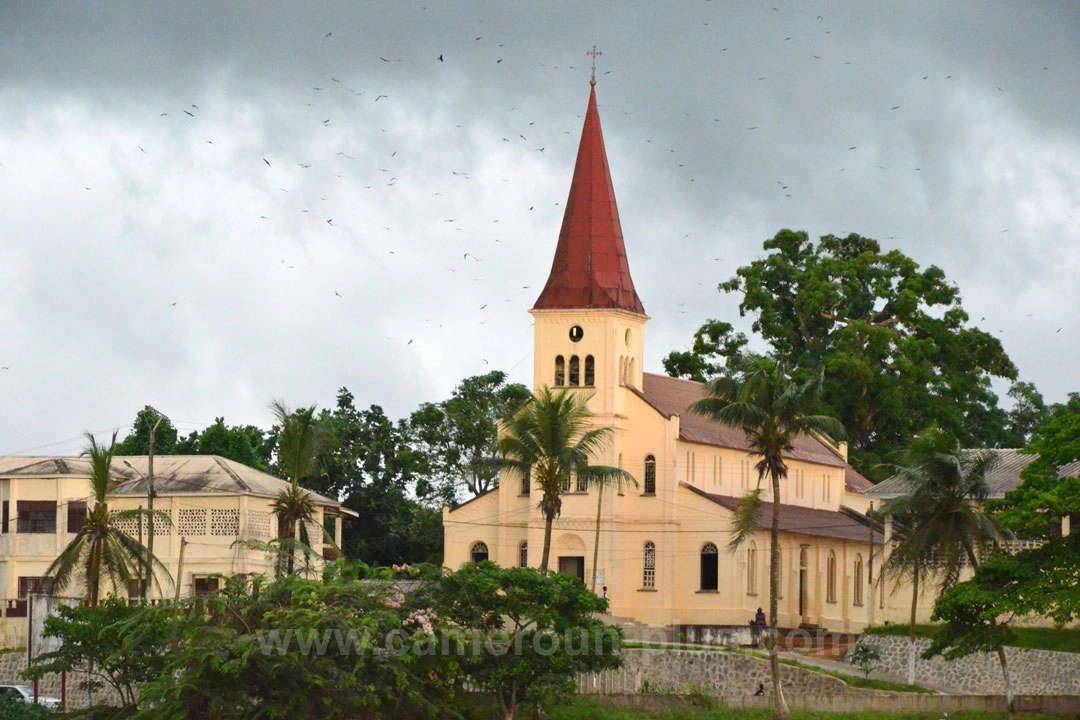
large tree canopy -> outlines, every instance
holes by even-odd
[[[531,397],[528,388],[518,383],[508,383],[506,373],[497,370],[464,379],[454,390],[451,398],[439,403],[424,403],[409,417],[408,430],[412,445],[429,459],[431,493],[445,504],[456,505],[463,489],[470,498],[497,487],[499,470],[497,440],[498,423],[512,415]]]
[[[935,265],[924,268],[898,250],[883,252],[878,242],[852,233],[843,238],[827,234],[815,245],[805,232],[783,230],[763,244],[768,255],[736,270],[736,276],[718,286],[722,292],[741,292],[740,314],[753,316],[753,330],[769,344],[768,354],[796,368],[796,376],[810,377],[824,371],[824,412],[840,419],[847,428],[856,465],[868,474],[885,456],[887,449],[901,445],[920,429],[934,424],[956,436],[965,447],[1008,443],[1009,420],[990,384],[994,378],[1016,379],[1017,370],[995,337],[969,324],[958,290]],[[745,352],[746,340],[728,325],[711,320],[701,328],[691,353],[672,353],[664,363],[671,374],[702,379],[723,369]]]

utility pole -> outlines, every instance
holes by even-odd
[[[870,501],[868,515],[870,520],[869,525],[870,534],[869,541],[868,577],[867,598],[868,629],[872,624],[873,614],[873,604],[874,600],[873,593],[873,569],[874,547],[873,510],[873,502]]]

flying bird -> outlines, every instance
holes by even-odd
[[[440,54],[437,59],[438,59],[439,62],[444,62],[444,58],[442,54]]]
[[[388,97],[388,95],[382,94],[383,95],[379,95],[375,98],[375,102],[377,102],[382,98]]]
[[[184,110],[183,112],[188,115],[192,117],[194,117],[194,114],[187,110]]]
[[[271,167],[271,163],[265,158],[263,158],[263,162],[269,167]]]

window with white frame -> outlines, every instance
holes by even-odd
[[[656,548],[653,542],[649,541],[644,544],[643,561],[643,588],[654,588],[656,575]]]

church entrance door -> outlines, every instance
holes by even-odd
[[[584,583],[585,577],[585,560],[584,556],[560,556],[558,559],[558,572],[576,577]]]

